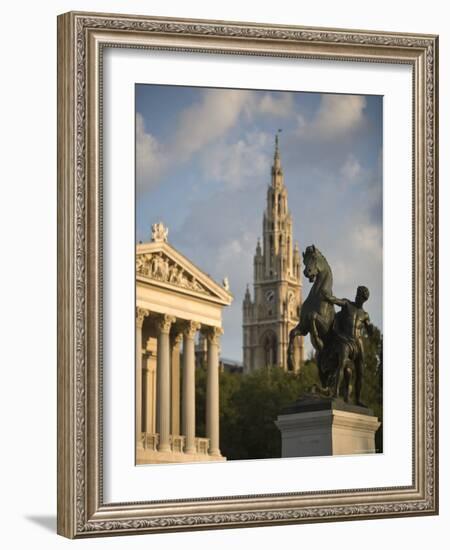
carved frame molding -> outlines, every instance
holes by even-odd
[[[258,24],[71,12],[58,17],[58,533],[71,538],[91,536],[280,524],[434,514],[438,512],[437,324],[438,302],[437,152],[438,38],[434,36]],[[253,495],[186,500],[104,504],[102,497],[102,233],[102,201],[101,112],[102,50],[104,46],[231,54],[398,63],[410,64],[413,68],[413,126],[414,130],[413,173],[413,294],[413,389],[414,407],[413,430],[413,484],[409,487]]]

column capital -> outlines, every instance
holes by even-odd
[[[205,328],[204,334],[208,342],[209,343],[219,345],[220,341],[220,337],[223,333],[224,332],[222,328],[220,327],[209,327]]]
[[[142,328],[145,317],[149,316],[150,311],[144,308],[140,307],[136,307],[136,325],[138,328]]]
[[[195,336],[196,332],[200,329],[201,325],[199,322],[193,321],[188,321],[184,324],[183,329],[183,334],[188,338],[193,339]]]
[[[158,316],[158,317],[156,321],[156,325],[160,333],[162,333],[169,334],[171,326],[176,320],[176,318],[175,317],[170,315],[165,314]]]

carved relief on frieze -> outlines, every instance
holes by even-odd
[[[137,255],[136,260],[136,274],[144,276],[154,280],[172,284],[172,285],[191,290],[204,294],[210,294],[194,277],[175,262],[160,252],[155,253],[145,253]]]

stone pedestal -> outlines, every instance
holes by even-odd
[[[375,434],[381,424],[370,409],[349,404],[339,399],[316,397],[312,396],[303,398],[284,409],[277,419],[276,424],[281,433],[282,441],[282,457],[300,457],[361,454],[375,453]]]

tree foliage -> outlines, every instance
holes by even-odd
[[[365,338],[364,344],[365,354],[365,369],[363,374],[362,397],[362,401],[371,409],[381,422],[381,426],[377,432],[375,440],[377,452],[383,452],[383,356],[382,335],[379,329],[374,326],[372,335]]]

